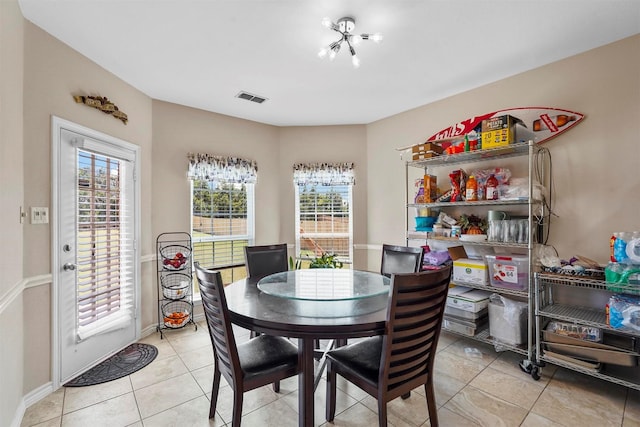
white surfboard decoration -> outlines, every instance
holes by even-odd
[[[444,139],[448,139],[467,134],[474,130],[478,131],[483,120],[505,115],[510,115],[520,120],[527,129],[533,132],[537,144],[545,142],[565,132],[573,127],[583,120],[585,116],[580,113],[563,109],[548,107],[519,107],[510,109],[500,110],[471,118],[459,122],[432,135],[425,141],[434,141]]]

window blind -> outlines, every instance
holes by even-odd
[[[82,148],[97,148],[86,140],[77,145],[77,166],[76,243],[77,327],[78,340],[83,340],[95,335],[124,327],[134,319],[135,302],[134,295],[135,260],[134,181],[134,164],[135,154],[125,149],[109,148],[108,154],[86,151]]]

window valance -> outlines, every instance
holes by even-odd
[[[299,186],[304,185],[323,185],[327,186],[338,185],[355,185],[354,166],[353,162],[345,162],[343,163],[316,163],[306,164],[300,163],[294,165],[294,184]]]
[[[189,153],[188,157],[189,163],[188,178],[230,183],[255,183],[257,179],[257,164],[255,161],[233,157],[215,156],[207,154]]]

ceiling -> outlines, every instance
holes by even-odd
[[[487,84],[629,36],[640,33],[640,0],[630,0],[251,0],[19,0],[24,17],[150,97],[156,99],[277,126],[356,124],[365,124]],[[347,49],[343,48],[333,62],[316,56],[320,48],[339,38],[336,33],[321,26],[321,19],[326,16],[335,21],[346,15],[356,19],[355,33],[382,33],[385,39],[379,44],[366,40],[356,49],[362,65],[354,70]],[[235,98],[241,90],[269,99],[261,104]],[[86,88],[87,94],[114,97],[98,88]]]

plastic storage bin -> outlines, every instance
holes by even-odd
[[[529,262],[527,256],[517,255],[484,255],[489,269],[490,284],[495,287],[506,288],[516,290],[527,290],[529,283]]]
[[[525,343],[527,336],[527,327],[528,307],[527,303],[513,300],[504,297],[497,294],[493,294],[490,299],[489,306],[489,326],[490,334],[493,339],[506,344],[517,346]]]

